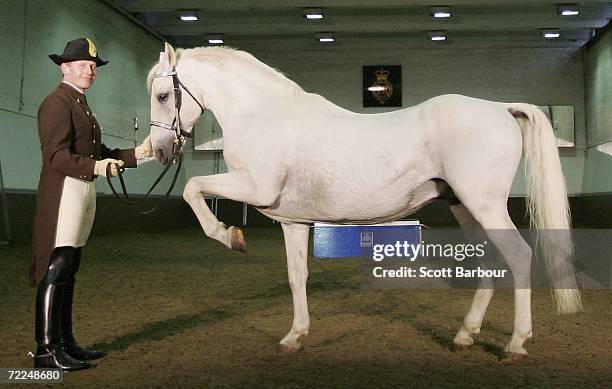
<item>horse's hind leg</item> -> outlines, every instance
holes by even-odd
[[[515,304],[514,328],[511,340],[504,348],[505,360],[513,360],[526,356],[527,352],[523,346],[524,342],[532,336],[531,298],[530,279],[532,250],[521,236],[510,218],[507,210],[505,201],[487,201],[482,199],[476,202],[473,196],[469,202],[463,201],[465,205],[483,228],[488,238],[495,246],[507,263],[513,275],[515,288],[514,292]],[[461,200],[468,200],[467,197]]]
[[[479,282],[479,286],[475,293],[470,309],[464,319],[462,324],[453,341],[455,350],[459,350],[472,346],[474,342],[472,335],[479,333],[485,313],[493,295],[493,282],[491,278],[482,278]],[[476,241],[481,241],[485,239],[486,235],[480,224],[472,215],[467,208],[460,203],[456,202],[449,207],[460,225],[462,230],[468,239]]]
[[[280,342],[278,352],[294,352],[302,348],[300,339],[309,334],[310,321],[307,304],[306,285],[308,274],[307,260],[308,252],[309,226],[302,224],[289,224],[283,223],[282,227],[284,235],[287,257],[287,262],[289,282],[293,297],[294,313],[293,323],[290,331]]]
[[[495,244],[496,248],[500,251],[507,263],[512,273],[514,280],[514,298],[515,302],[514,319],[514,327],[512,336],[510,342],[504,347],[505,359],[510,361],[516,359],[526,356],[527,352],[523,346],[524,342],[532,336],[531,294],[530,283],[531,264],[532,250],[522,237],[512,222],[506,210],[505,220],[506,228],[502,229],[486,228],[488,237]]]

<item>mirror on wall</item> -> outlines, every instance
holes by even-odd
[[[554,130],[557,141],[557,147],[575,147],[574,118],[574,106],[550,105],[545,106],[538,106],[547,116],[550,120]]]

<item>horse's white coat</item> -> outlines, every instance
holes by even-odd
[[[569,228],[566,192],[551,127],[542,113],[532,105],[498,103],[456,95],[438,96],[414,107],[393,112],[373,115],[357,114],[338,107],[320,96],[303,91],[299,86],[245,52],[224,48],[204,48],[176,51],[168,45],[150,74],[152,120],[171,122],[174,114],[171,78],[152,78],[153,73],[169,71],[175,66],[182,81],[208,109],[213,111],[224,132],[224,158],[229,170],[226,174],[190,178],[185,188],[184,198],[192,207],[206,234],[231,248],[233,227],[227,228],[216,219],[205,203],[203,195],[217,195],[256,206],[262,213],[282,223],[286,243],[289,277],[295,307],[293,327],[280,344],[288,350],[300,349],[300,338],[308,333],[309,323],[306,295],[308,231],[307,224],[316,221],[340,223],[375,223],[393,220],[414,211],[450,188],[461,202],[452,210],[465,231],[487,235],[506,259],[517,282],[529,278],[531,250],[518,233],[507,212],[507,198],[524,146],[531,171],[528,176],[528,190],[533,200],[530,207],[537,228]],[[515,315],[514,332],[505,350],[511,353],[526,354],[523,343],[531,334],[530,288],[515,290]],[[473,305],[455,339],[455,344],[466,345],[474,343],[471,335],[478,332],[493,291],[485,279],[474,297]],[[151,137],[156,157],[163,163],[172,152],[173,132],[153,127]],[[571,284],[556,294],[560,311],[577,311],[580,307],[579,294]],[[189,132],[199,115],[199,107],[184,93],[181,119]],[[561,253],[560,258],[548,258],[547,264],[565,269],[572,244],[568,242],[556,251],[548,244],[549,253]],[[493,233],[497,229],[509,230],[511,236]],[[530,132],[524,145],[521,131]],[[167,101],[159,102],[159,95],[168,95]]]

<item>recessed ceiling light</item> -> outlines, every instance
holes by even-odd
[[[427,35],[428,39],[432,40],[433,41],[444,41],[447,39],[447,35],[446,31],[429,31]]]
[[[447,18],[451,17],[450,7],[446,6],[434,6],[430,7],[430,15],[435,18]]]
[[[303,17],[310,20],[318,20],[323,19],[323,15],[322,10],[321,8],[304,8],[302,12]]]
[[[224,43],[224,41],[221,35],[219,34],[216,34],[212,35],[207,35],[206,38],[209,44],[214,45],[219,45]]]
[[[555,39],[560,37],[560,33],[558,29],[543,29],[542,32],[543,37],[549,39]]]
[[[181,11],[179,16],[180,20],[185,21],[197,21],[198,19],[197,12],[193,10],[187,10],[185,11]]]
[[[559,15],[567,16],[571,16],[578,15],[579,13],[579,9],[577,4],[559,4],[557,7],[557,11]]]
[[[320,42],[327,43],[334,42],[334,38],[332,33],[328,32],[323,32],[321,33],[316,33],[315,35],[316,39],[320,41]]]

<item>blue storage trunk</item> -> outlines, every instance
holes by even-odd
[[[372,252],[372,246],[380,244],[394,244],[397,240],[406,241],[413,244],[417,244],[421,242],[421,233],[419,221],[397,221],[388,223],[369,225],[343,225],[320,223],[314,223],[313,250],[313,256],[316,258],[339,258],[360,257]]]

